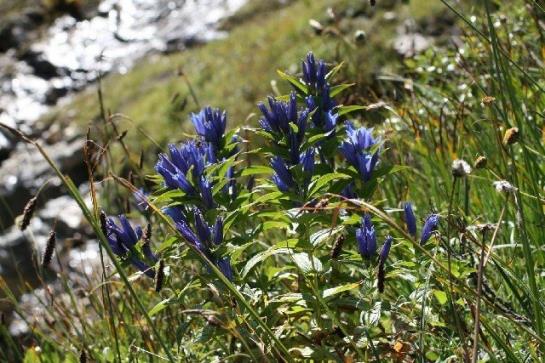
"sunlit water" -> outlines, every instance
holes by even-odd
[[[11,59],[9,54],[0,55],[0,62],[4,56],[4,64],[9,64],[9,74],[0,74],[0,121],[19,126],[25,129],[48,110],[46,103],[47,95],[55,89],[79,90],[96,79],[99,73],[117,72],[124,73],[133,66],[136,61],[149,53],[166,51],[170,44],[176,43],[176,47],[188,40],[197,41],[206,41],[223,35],[217,28],[218,21],[232,14],[244,4],[246,0],[105,0],[99,6],[98,15],[88,20],[79,21],[69,16],[60,17],[51,26],[41,41],[32,45],[31,50],[39,53],[43,59],[57,68],[59,75],[47,80],[36,75],[31,67],[23,61],[16,62]],[[0,146],[7,141],[0,135]]]

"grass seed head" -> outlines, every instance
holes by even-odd
[[[27,203],[24,208],[22,220],[20,224],[20,230],[23,231],[27,228],[30,223],[31,220],[36,207],[37,197],[33,196]]]
[[[519,129],[516,127],[514,127],[509,129],[505,132],[503,140],[503,144],[506,146],[511,145],[515,143],[519,140]]]

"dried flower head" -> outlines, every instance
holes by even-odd
[[[159,265],[155,275],[155,291],[159,293],[162,288],[165,276],[164,271],[165,266],[163,258],[159,261]]]
[[[486,167],[487,163],[487,159],[486,157],[481,155],[476,158],[474,164],[475,169],[482,169]]]
[[[457,159],[452,162],[451,172],[452,170],[452,175],[455,177],[464,177],[471,173],[472,170],[470,165],[464,160],[460,159]]]
[[[512,128],[508,129],[505,133],[503,140],[503,144],[507,146],[516,143],[519,139],[519,130],[516,126]]]
[[[20,224],[20,230],[23,231],[27,228],[33,215],[36,206],[37,198],[36,196],[33,196],[27,203],[24,208],[22,220]]]
[[[331,258],[334,259],[338,258],[342,250],[343,244],[344,246],[345,237],[346,236],[343,235],[339,236],[333,245],[331,252]]]
[[[367,34],[362,30],[357,30],[354,34],[354,38],[356,42],[360,43],[364,42],[367,38]]]
[[[50,263],[52,259],[53,254],[55,250],[56,238],[56,233],[53,231],[51,231],[48,238],[42,261],[42,265],[43,267],[47,267]]]
[[[491,231],[495,229],[496,225],[492,223],[484,223],[482,224],[478,224],[474,226],[474,229],[482,233],[487,233],[485,232]]]
[[[491,96],[486,96],[482,98],[481,101],[484,105],[489,105],[495,101],[495,97]]]
[[[493,184],[494,188],[495,186],[496,191],[503,193],[513,193],[517,191],[517,188],[515,187],[507,181],[505,180],[501,180],[499,181],[494,181]]]

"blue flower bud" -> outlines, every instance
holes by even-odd
[[[356,231],[356,239],[358,243],[358,248],[360,255],[364,258],[369,258],[373,256],[376,252],[377,246],[375,229],[368,214],[365,214],[361,221],[361,226]]]
[[[420,243],[422,245],[427,242],[437,228],[439,223],[440,217],[436,214],[432,214],[427,217],[422,232]]]
[[[405,222],[409,233],[412,237],[416,237],[417,231],[416,219],[413,211],[412,204],[408,202],[404,204],[404,208]]]

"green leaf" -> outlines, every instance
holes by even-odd
[[[446,293],[443,291],[437,290],[433,290],[433,293],[439,304],[443,305],[448,301]]]
[[[172,298],[167,298],[156,304],[148,313],[150,317],[155,315],[167,307],[171,299]]]
[[[326,139],[330,134],[331,133],[319,133],[321,134],[314,135],[308,138],[308,139],[303,146],[302,149],[306,149],[311,146],[312,146],[322,140]]]
[[[284,229],[288,227],[289,227],[289,223],[287,223],[283,221],[267,221],[263,223],[263,231],[266,231],[270,229]]]
[[[319,272],[323,271],[323,266],[320,260],[314,256],[309,257],[309,253],[297,253],[293,255],[293,260],[300,270],[301,269],[303,273],[315,272]]]
[[[311,184],[311,188],[309,193],[309,197],[311,197],[317,192],[324,186],[328,183],[334,180],[343,179],[349,179],[350,177],[351,176],[341,173],[329,173],[324,175],[323,175],[317,179]]]
[[[335,76],[338,72],[344,65],[344,61],[343,61],[330,70],[326,75],[326,79],[330,80],[331,78]]]
[[[279,191],[274,191],[261,196],[257,198],[254,202],[241,206],[240,210],[245,211],[249,209],[249,208],[253,206],[273,199],[277,199],[279,197],[283,195],[283,193]]]
[[[348,84],[343,84],[332,87],[331,88],[330,93],[330,97],[334,97],[345,90],[355,85],[355,83],[352,83]]]
[[[356,111],[362,110],[366,110],[366,108],[365,106],[357,105],[352,105],[350,106],[340,106],[338,109],[338,115],[340,116]]]
[[[308,95],[308,87],[294,77],[283,72],[279,70],[277,70],[278,75],[283,79],[289,82],[290,83],[306,95],[307,93]]]
[[[273,173],[273,169],[271,167],[259,165],[255,165],[257,166],[252,166],[244,168],[241,173],[241,176],[246,176],[258,174],[266,174],[268,175]]]
[[[358,288],[361,284],[361,282],[356,282],[358,283],[352,283],[340,285],[333,288],[330,288],[323,291],[322,295],[324,299],[326,299],[333,296],[343,292]]]
[[[340,225],[335,228],[326,228],[318,231],[314,233],[310,236],[310,243],[315,247],[320,245],[325,242],[329,238],[335,235],[340,232],[344,229],[344,226]]]
[[[268,258],[268,257],[280,254],[288,254],[292,252],[292,249],[296,244],[298,240],[296,239],[291,239],[289,240],[283,241],[270,248],[255,255],[248,261],[243,269],[241,274],[243,278],[249,273],[254,266]]]
[[[382,307],[382,303],[380,301],[375,303],[372,309],[368,312],[366,321],[367,319],[368,324],[373,325],[377,325],[380,319]]]

